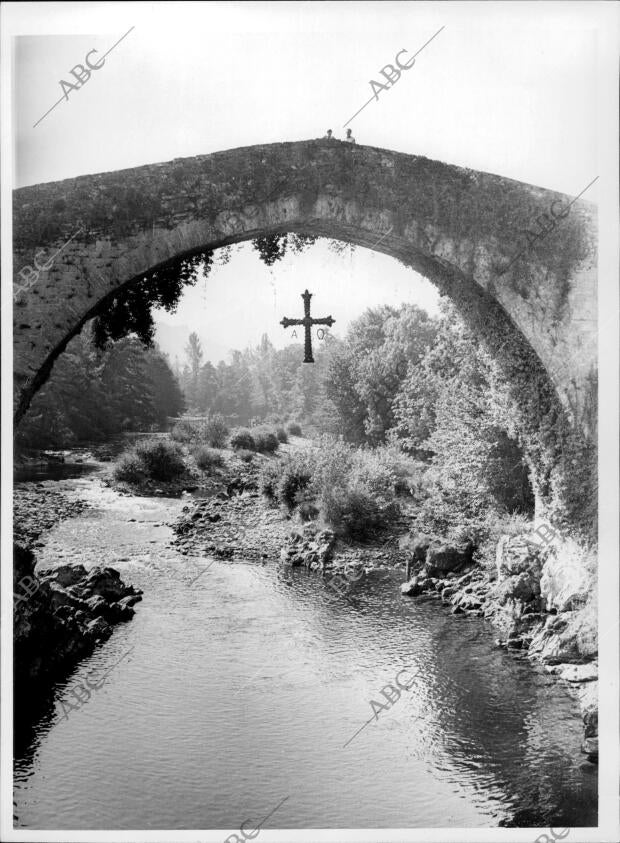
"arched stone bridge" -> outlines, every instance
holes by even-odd
[[[293,231],[336,238],[389,254],[423,274],[455,302],[513,379],[520,373],[533,382],[535,369],[555,395],[572,429],[591,443],[595,437],[597,348],[596,213],[591,203],[501,177],[377,148],[317,140],[256,146],[23,188],[14,192],[14,285],[26,282],[28,288],[17,297],[14,310],[15,420],[19,420],[65,346],[110,296],[148,271],[182,255],[278,232]],[[36,277],[34,263],[50,265]],[[525,403],[535,413],[536,394]]]

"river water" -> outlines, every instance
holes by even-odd
[[[596,769],[578,753],[583,731],[575,704],[556,683],[523,660],[494,647],[494,631],[478,619],[455,617],[439,605],[401,598],[398,575],[379,572],[354,585],[350,599],[332,599],[322,580],[304,570],[281,571],[275,560],[264,565],[181,556],[170,545],[170,522],[181,509],[183,501],[122,496],[104,487],[97,473],[43,484],[89,500],[93,508],[54,527],[39,552],[39,567],[75,562],[113,565],[124,579],[145,591],[132,620],[115,628],[114,634],[44,699],[36,701],[36,716],[16,734],[15,827],[55,829],[234,829],[247,820],[247,831],[272,811],[265,828],[382,827],[491,827],[499,825],[596,825]],[[79,707],[67,707],[75,682],[108,671],[107,680]],[[408,690],[386,691],[393,701],[389,708],[380,691],[397,677]]]

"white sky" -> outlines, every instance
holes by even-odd
[[[241,146],[322,136],[328,127],[343,138],[343,124],[371,97],[370,79],[382,80],[379,71],[403,48],[414,54],[440,27],[445,27],[392,89],[383,92],[350,123],[358,142],[443,160],[577,195],[597,174],[597,26],[607,4],[589,3],[246,3],[138,3],[4,4],[3,16],[14,32],[29,33],[15,52],[14,118],[17,186],[130,167]],[[338,257],[319,247],[267,270],[246,243],[227,266],[212,269],[205,296],[203,285],[187,293],[171,325],[200,333],[209,358],[218,359],[229,349],[255,342],[265,330],[278,345],[287,339],[278,323],[282,315],[297,316],[305,286],[315,293],[312,310],[333,314],[340,333],[368,304],[412,300],[433,309],[437,299],[428,284],[387,257],[361,250]],[[108,55],[104,66],[33,128],[33,124],[62,96],[59,80],[74,81],[69,72],[92,48],[95,63],[132,25],[135,29]],[[596,201],[596,184],[584,198]]]

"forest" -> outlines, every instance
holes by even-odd
[[[277,350],[265,334],[258,346],[231,352],[229,362],[206,362],[197,334],[188,337],[184,367],[175,373],[157,346],[149,348],[134,333],[98,347],[92,327],[73,340],[58,361],[46,386],[37,394],[18,434],[18,445],[28,448],[57,448],[105,438],[124,431],[164,430],[170,427],[169,420],[180,415],[222,418],[229,429],[299,424],[308,438],[328,437],[353,448],[385,455],[423,470],[416,473],[424,487],[421,497],[430,529],[447,529],[456,516],[461,524],[480,524],[490,512],[528,516],[533,510],[533,496],[505,385],[492,359],[460,319],[452,304],[444,299],[437,319],[412,304],[369,309],[351,325],[343,339],[327,333],[321,342],[315,337],[315,364],[304,364],[300,342]]]

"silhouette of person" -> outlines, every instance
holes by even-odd
[[[326,134],[323,139],[329,140],[333,140],[332,131],[331,129],[328,129]]]
[[[352,131],[349,127],[349,129],[347,129],[347,135],[345,139],[344,138],[345,142],[351,143],[355,144],[356,142],[355,138],[352,135]]]

